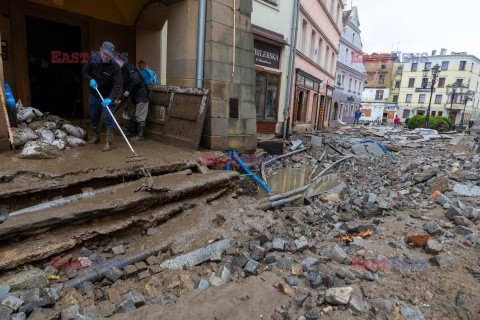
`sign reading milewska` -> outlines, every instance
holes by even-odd
[[[277,46],[256,40],[254,42],[255,64],[266,67],[277,69],[279,69],[280,65],[279,61],[280,57],[280,52],[281,48]]]

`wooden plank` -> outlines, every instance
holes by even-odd
[[[5,97],[4,90],[4,81],[3,60],[0,54],[0,105],[2,110],[4,110],[0,112],[0,151],[5,151],[10,150],[10,146],[13,146],[13,138],[11,132],[10,124],[8,119],[8,115]],[[1,32],[0,34],[0,42],[1,40]]]

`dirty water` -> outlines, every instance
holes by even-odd
[[[267,178],[267,184],[273,194],[281,194],[300,188],[309,184],[311,179],[312,179],[322,171],[318,169],[312,174],[313,167],[302,167],[298,168],[280,169],[273,175]],[[325,175],[312,184],[307,193],[308,196],[312,196],[327,192],[334,189],[342,183],[337,174],[331,174]],[[263,190],[258,194],[257,198],[261,198],[266,196],[266,194]]]

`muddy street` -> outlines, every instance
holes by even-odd
[[[292,136],[290,141],[282,143],[285,155],[295,149],[300,151],[279,159],[263,150],[256,153],[264,161],[247,163],[256,176],[265,176],[268,193],[233,160],[229,170],[220,162],[205,163],[202,153],[178,150],[177,155],[147,153],[155,184],[164,192],[142,190],[143,179],[135,166],[108,163],[107,159],[87,160],[94,150],[89,147],[67,150],[81,155],[75,171],[61,164],[70,154],[61,159],[31,160],[28,165],[17,158],[15,166],[2,160],[2,212],[10,216],[0,225],[0,301],[0,311],[15,319],[91,319],[101,317],[124,319],[441,319],[449,318],[480,319],[479,202],[480,188],[479,155],[471,151],[474,135],[363,126],[318,133]],[[223,157],[223,153],[210,153],[211,157]]]

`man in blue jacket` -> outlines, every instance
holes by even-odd
[[[100,49],[100,54],[96,53],[90,56],[82,71],[84,78],[89,81],[90,87],[89,101],[90,107],[90,119],[94,138],[87,142],[91,144],[98,144],[100,141],[100,121],[103,108],[110,108],[113,115],[115,107],[114,101],[120,92],[122,84],[122,76],[120,68],[114,61],[115,52],[114,45],[109,42],[104,42]],[[113,134],[115,127],[115,123],[109,112],[105,110],[106,140],[106,144],[102,151],[110,151],[112,147]],[[104,99],[103,103],[96,90],[97,87]]]
[[[359,124],[359,121],[362,115],[362,111],[361,113],[360,109],[357,109],[354,114],[354,119],[355,117],[353,125],[358,124]]]
[[[130,97],[133,105],[133,107],[130,113],[129,136],[134,137],[133,140],[143,140],[145,136],[146,126],[146,118],[148,113],[149,101],[149,92],[146,84],[142,78],[139,70],[133,65],[125,63],[119,59],[116,62],[121,68],[123,79],[123,86],[124,92],[122,98],[124,101]]]
[[[157,75],[152,70],[148,68],[148,66],[144,60],[140,60],[138,63],[138,67],[141,71],[141,74],[144,80],[147,85],[156,84],[158,84]]]

